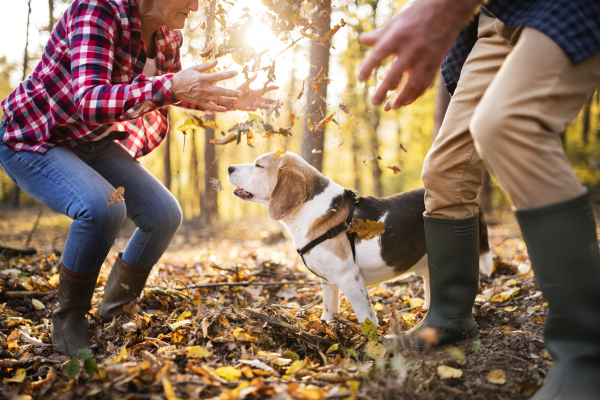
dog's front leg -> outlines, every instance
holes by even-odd
[[[329,322],[333,320],[335,315],[338,315],[339,311],[339,287],[336,285],[331,283],[324,279],[321,279],[323,296],[323,303],[324,309],[322,314],[321,319]]]
[[[376,327],[378,327],[378,322],[376,314],[371,304],[367,289],[359,268],[355,265],[337,282],[340,288],[350,302],[359,322],[363,323],[367,317],[371,320]]]

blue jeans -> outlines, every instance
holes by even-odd
[[[60,146],[53,147],[43,155],[31,152],[15,151],[7,147],[1,140],[6,130],[0,126],[0,163],[7,174],[18,186],[36,200],[52,209],[73,219],[66,243],[63,256],[63,265],[74,273],[89,274],[99,271],[126,217],[130,218],[137,227],[122,256],[124,262],[135,267],[149,269],[157,262],[172,240],[182,221],[182,214],[177,200],[154,176],[119,145],[112,140],[102,140],[83,144],[70,149]],[[109,190],[121,186],[125,188],[124,203],[108,205]]]

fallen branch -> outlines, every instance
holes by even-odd
[[[8,246],[0,244],[0,253],[4,255],[8,255],[13,256],[19,255],[19,254],[24,256],[27,255],[33,255],[37,253],[36,249],[32,247],[20,247]]]
[[[49,291],[16,291],[0,292],[0,297],[7,298],[33,297],[43,297],[49,295],[55,295],[57,291],[55,290],[51,290]]]
[[[247,309],[243,310],[253,317],[257,319],[265,321],[269,323],[278,327],[286,329],[304,338],[323,345],[327,348],[336,343],[328,339],[308,333],[287,323],[283,322],[276,318],[257,312]]]
[[[189,289],[207,288],[211,287],[234,286],[248,286],[252,285],[263,286],[269,286],[292,285],[320,285],[320,282],[271,282],[260,282],[246,281],[244,282],[229,282],[209,283],[205,284],[193,285],[188,286]]]

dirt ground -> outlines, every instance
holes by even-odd
[[[184,225],[151,275],[143,298],[129,306],[127,315],[104,325],[93,308],[90,317],[90,332],[94,341],[95,358],[84,352],[74,361],[52,352],[49,327],[52,310],[56,308],[57,269],[69,226],[68,219],[45,210],[29,243],[40,251],[36,255],[23,257],[3,255],[0,262],[0,376],[3,381],[0,399],[88,398],[93,399],[272,399],[527,399],[540,387],[553,361],[544,347],[542,332],[547,306],[530,269],[528,256],[513,216],[509,213],[487,216],[496,271],[490,277],[480,276],[480,289],[473,312],[480,329],[479,340],[417,356],[389,343],[389,336],[412,328],[424,317],[422,281],[417,278],[380,285],[369,290],[381,327],[376,333],[359,325],[347,300],[343,296],[340,319],[329,325],[318,319],[322,311],[318,281],[302,264],[282,226],[267,220],[248,220],[200,230]],[[0,210],[0,243],[24,246],[39,214],[35,211]],[[118,251],[122,251],[134,227],[126,224],[102,270],[92,305],[98,306],[110,268]]]

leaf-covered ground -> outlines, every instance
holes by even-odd
[[[347,300],[342,298],[341,319],[329,325],[321,321],[320,284],[303,266],[280,225],[261,220],[245,221],[197,231],[185,225],[152,273],[142,300],[131,304],[125,316],[104,325],[93,308],[90,318],[90,333],[94,341],[95,358],[82,352],[80,359],[70,360],[53,352],[49,333],[51,312],[56,306],[57,269],[68,226],[64,219],[46,211],[30,242],[43,253],[28,257],[3,257],[0,265],[0,377],[3,381],[0,399],[46,399],[50,398],[137,399],[215,398],[230,399],[518,399],[530,397],[541,384],[552,362],[544,346],[542,331],[547,307],[530,271],[529,262],[518,228],[510,213],[495,217],[501,224],[489,226],[496,268],[491,277],[480,276],[480,290],[474,312],[481,334],[479,341],[440,350],[423,356],[407,353],[396,346],[381,346],[384,336],[408,330],[423,318],[421,279],[383,284],[369,290],[382,327],[376,333],[360,327]],[[0,211],[1,243],[23,245],[38,213]],[[93,301],[98,306],[115,253],[122,250],[133,228],[127,224],[102,269]],[[24,291],[44,292],[23,296]]]

